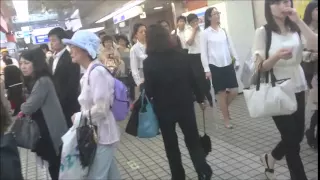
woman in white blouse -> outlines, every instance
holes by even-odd
[[[133,33],[132,37],[133,37],[137,40],[130,50],[130,65],[133,78],[137,86],[141,88],[141,86],[139,85],[143,84],[144,80],[143,71],[143,62],[146,58],[147,57],[146,52],[145,42],[146,30],[146,26],[143,24],[137,23],[139,24],[135,24],[133,28]]]
[[[117,167],[115,158],[116,144],[120,139],[120,133],[112,112],[110,108],[113,102],[114,96],[114,79],[103,66],[97,58],[97,53],[100,41],[98,37],[94,33],[84,30],[80,30],[74,34],[71,40],[63,39],[64,43],[70,46],[72,61],[79,64],[86,69],[86,71],[80,81],[81,87],[81,93],[78,99],[79,103],[81,106],[81,111],[73,115],[72,119],[76,125],[79,120],[81,115],[88,118],[90,112],[93,124],[97,126],[98,144],[95,157],[89,171],[87,179],[120,179],[120,175]],[[97,63],[100,66],[96,66]]]
[[[300,144],[304,136],[305,116],[305,91],[308,89],[304,73],[300,65],[302,58],[302,54],[303,46],[298,31],[305,37],[307,41],[313,41],[313,44],[317,44],[317,36],[298,16],[295,10],[291,8],[293,3],[289,0],[265,0],[265,10],[267,25],[266,25],[271,32],[271,44],[268,52],[269,56],[266,60],[266,30],[263,26],[256,30],[255,39],[252,52],[253,52],[256,60],[256,64],[259,69],[263,71],[268,71],[273,68],[275,77],[279,80],[289,78],[295,83],[295,88],[291,90],[296,93],[296,96],[298,107],[296,112],[290,115],[272,117],[281,135],[281,141],[273,150],[270,154],[263,154],[260,159],[265,167],[265,173],[268,179],[275,179],[274,170],[274,165],[276,161],[280,160],[285,156],[290,174],[292,180],[307,180],[306,174],[304,168],[300,155]]]
[[[225,127],[231,130],[232,126],[230,123],[230,114],[228,108],[232,101],[238,93],[237,89],[238,85],[235,70],[239,68],[238,56],[234,49],[231,39],[227,34],[225,30],[220,27],[220,12],[214,7],[207,9],[205,13],[205,29],[202,33],[200,37],[201,60],[207,79],[212,79],[212,84],[215,91],[218,95],[219,100],[219,104],[223,115]],[[233,58],[235,59],[235,63],[233,65]]]

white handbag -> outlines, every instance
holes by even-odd
[[[271,79],[271,83],[268,82],[268,72],[266,80],[267,79],[265,83],[260,83],[261,72],[259,70],[258,75],[257,82],[256,86],[252,87],[248,89],[244,89],[243,91],[245,99],[248,109],[249,113],[252,118],[267,117],[285,115],[289,115],[293,113],[297,110],[297,103],[295,94],[293,90],[294,89],[294,85],[291,79],[280,80],[276,81],[275,77],[272,70],[270,70]]]

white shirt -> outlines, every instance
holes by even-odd
[[[177,32],[177,36],[179,37],[181,44],[181,45],[183,49],[187,49],[188,48],[186,43],[188,39],[185,38],[188,36],[187,29],[187,27],[185,27],[184,30],[180,30],[178,27],[176,31]]]
[[[284,48],[293,48],[292,54],[292,58],[287,60],[280,60],[274,65],[273,69],[275,77],[279,80],[289,78],[293,81],[296,86],[294,90],[296,94],[297,93],[302,91],[306,91],[308,88],[305,77],[304,72],[300,64],[302,61],[302,55],[303,47],[302,42],[298,34],[299,33],[288,33],[287,35],[283,35],[272,32],[272,40],[269,52],[269,57],[275,54],[279,49]],[[262,59],[266,58],[265,48],[266,50],[266,32],[264,27],[261,27],[256,30],[254,43],[252,51],[254,56],[259,55]]]
[[[201,59],[205,72],[210,72],[209,64],[216,65],[214,66],[220,67],[224,67],[228,66],[232,64],[232,55],[236,60],[235,64],[239,66],[238,57],[238,56],[234,49],[232,41],[226,33],[226,31],[221,28],[217,29],[219,30],[215,30],[211,27],[207,27],[202,33],[201,36]]]
[[[132,73],[133,78],[136,84],[139,85],[142,83],[143,83],[143,70],[142,72],[143,66],[143,61],[147,58],[145,46],[138,41],[137,42],[137,43],[133,45],[131,49],[130,50],[130,65]]]
[[[67,49],[65,48],[63,49],[59,52],[54,55],[54,58],[52,68],[52,72],[54,75],[56,68],[56,67],[58,63],[60,58],[65,51]]]
[[[190,54],[199,54],[201,53],[200,46],[200,38],[201,30],[199,29],[196,34],[194,40],[194,41],[191,46],[187,44],[188,52]],[[186,31],[185,34],[186,41],[188,41],[191,37],[193,32],[193,28],[190,27],[185,30]]]
[[[83,116],[89,117],[89,110],[91,110],[91,116],[93,124],[97,125],[99,144],[112,144],[118,142],[120,139],[120,131],[110,107],[113,103],[114,97],[114,84],[115,80],[107,71],[104,67],[98,66],[93,69],[90,73],[90,77],[89,76],[89,72],[93,64],[102,64],[97,60],[93,60],[95,61],[91,62],[87,69],[88,69],[83,76],[80,81],[81,87],[81,92],[78,98],[79,103],[81,107],[81,112],[77,113],[76,116],[80,116],[82,111]],[[89,79],[91,80],[89,84]]]

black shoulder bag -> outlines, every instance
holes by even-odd
[[[83,168],[84,168],[91,165],[94,159],[96,152],[98,140],[97,133],[97,127],[92,124],[91,113],[91,111],[89,111],[89,125],[88,123],[88,119],[87,117],[83,118],[81,114],[80,125],[77,129],[77,137],[78,147],[80,154],[80,161]]]

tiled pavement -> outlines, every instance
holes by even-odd
[[[232,122],[235,128],[232,130],[225,129],[221,120],[221,113],[217,109],[213,119],[213,109],[208,109],[206,114],[207,122],[207,131],[211,138],[213,146],[213,150],[207,159],[213,170],[214,174],[212,179],[217,180],[223,179],[228,180],[261,180],[265,179],[264,170],[259,161],[259,155],[265,152],[270,152],[280,139],[279,134],[273,122],[270,118],[266,118],[253,119],[249,117],[242,94],[235,99],[231,107]],[[165,154],[161,135],[151,139],[139,139],[123,133],[126,122],[120,124],[123,132],[121,142],[118,149],[117,156],[118,165],[120,170],[122,179],[133,179],[137,180],[144,179],[155,179],[170,180],[170,172],[167,160]],[[24,177],[29,180],[40,179],[50,179],[50,177],[45,169],[36,165],[35,156],[26,150],[20,148]],[[301,150],[301,154],[307,175],[310,180],[318,180],[318,153],[308,147],[304,138]],[[195,172],[183,140],[183,136],[180,129],[177,127],[181,152],[186,174],[189,179],[198,179]],[[276,172],[278,180],[289,180],[289,173],[284,159],[276,164]],[[201,135],[203,131],[202,124],[202,115],[197,106],[198,125]],[[307,125],[309,125],[310,110],[307,115]]]

